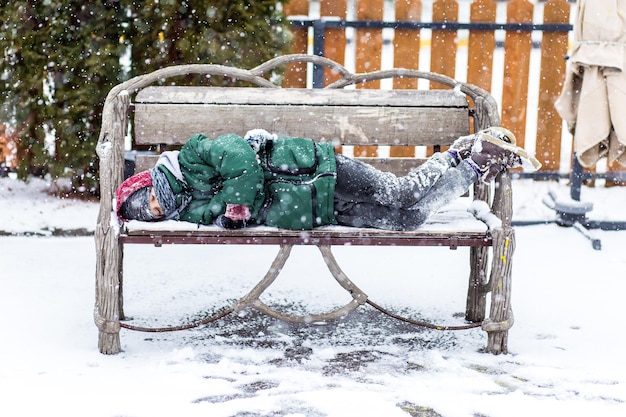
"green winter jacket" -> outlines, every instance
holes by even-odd
[[[180,220],[207,225],[212,223],[216,217],[225,212],[226,204],[240,204],[250,206],[252,214],[250,223],[263,224],[286,229],[305,230],[318,226],[336,223],[334,216],[334,192],[336,173],[334,150],[331,143],[316,143],[310,139],[285,137],[266,142],[256,154],[246,140],[235,134],[222,135],[213,140],[200,133],[190,138],[180,151],[178,160],[186,185],[176,180],[172,174],[167,176],[175,193],[184,192],[190,194],[191,199],[180,213]]]

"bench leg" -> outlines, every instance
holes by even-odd
[[[513,315],[511,305],[511,287],[512,265],[512,257],[515,247],[515,236],[513,228],[507,227],[493,230],[493,255],[491,276],[490,280],[491,290],[491,298],[490,315],[488,319],[483,322],[482,329],[488,332],[488,340],[487,351],[494,354],[508,353],[508,330],[513,326]]]
[[[491,248],[487,247],[470,247],[470,272],[467,299],[466,302],[466,320],[475,323],[481,322],[485,319],[486,311],[486,295],[489,291],[488,280],[488,261]],[[491,191],[490,187],[480,181],[474,185],[474,198],[486,202],[491,200]]]
[[[486,293],[488,292],[487,283],[487,272],[489,247],[472,247],[470,250],[470,273],[466,307],[466,313],[465,317],[467,321],[476,323],[484,320],[486,312]]]
[[[120,320],[123,316],[121,293],[122,267],[122,246],[118,239],[119,231],[117,220],[112,213],[114,209],[113,204],[116,189],[123,179],[124,157],[124,140],[127,132],[130,95],[125,91],[116,95],[111,95],[105,102],[103,111],[102,130],[95,150],[100,160],[100,180],[101,202],[95,234],[96,254],[96,296],[94,312],[94,320],[99,332],[99,340],[98,344],[100,352],[106,354],[118,354],[121,350],[119,333],[120,331]]]
[[[94,320],[99,332],[98,345],[100,353],[107,354],[116,354],[121,352],[120,335],[121,303],[122,249],[114,230],[110,228],[106,231],[99,225],[95,232],[97,254],[96,279],[96,296],[94,312]]]

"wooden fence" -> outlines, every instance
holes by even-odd
[[[15,168],[17,164],[16,151],[16,146],[17,148],[15,137],[9,133],[7,129],[5,124],[0,124],[0,176],[6,175],[9,170]]]
[[[575,3],[562,0],[531,2],[527,0],[496,1],[492,0],[387,0],[291,0],[284,8],[292,23],[295,38],[292,53],[313,53],[331,58],[356,72],[367,72],[388,67],[402,67],[436,72],[477,85],[491,92],[500,104],[502,124],[516,134],[519,143],[534,152],[543,165],[541,172],[530,175],[520,172],[521,176],[545,179],[567,177],[571,166],[571,135],[564,131],[562,120],[554,108],[554,103],[561,90],[564,79],[571,28],[570,17]],[[337,78],[328,69],[311,74],[304,65],[295,64],[285,73],[285,86],[302,87],[310,83],[315,87],[326,85]],[[417,88],[417,80],[403,79],[382,87],[380,81],[363,84],[358,88],[389,88],[406,89]],[[605,167],[606,173],[595,173],[594,177],[622,178],[616,167]],[[355,150],[356,154],[372,155],[378,151],[370,147]],[[416,149],[405,149],[395,156],[412,155]]]

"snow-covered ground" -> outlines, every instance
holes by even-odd
[[[509,355],[495,356],[481,352],[487,338],[481,331],[443,332],[417,329],[385,319],[367,306],[340,322],[308,326],[286,325],[248,311],[203,328],[177,333],[151,334],[122,331],[123,353],[112,357],[99,354],[93,317],[95,250],[92,236],[55,237],[59,230],[93,231],[98,206],[94,203],[58,199],[45,193],[47,183],[37,180],[27,184],[4,178],[0,180],[0,232],[40,236],[0,236],[0,326],[4,332],[0,352],[0,415],[5,416],[309,416],[626,416],[626,362],[622,353],[626,337],[619,323],[624,312],[626,232],[593,231],[602,242],[602,250],[595,250],[578,231],[550,224],[518,227],[514,264],[513,304],[516,323],[510,332]],[[276,247],[196,246],[157,248],[135,245],[127,247],[125,262],[125,308],[136,324],[162,326],[191,320],[223,306],[249,290],[264,273],[276,251]],[[461,324],[467,275],[467,249],[345,247],[334,250],[343,268],[372,300],[426,321]],[[347,295],[331,278],[314,248],[297,248],[274,287],[263,299],[274,305],[316,312],[347,301]],[[515,180],[514,185],[516,220],[549,219],[554,215],[539,202],[552,189],[567,196],[567,184]],[[583,188],[583,198],[595,202],[591,218],[625,220],[626,191],[622,188]]]

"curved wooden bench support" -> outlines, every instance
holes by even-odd
[[[280,312],[270,307],[263,302],[259,298],[266,289],[273,283],[284,266],[289,257],[293,245],[281,245],[280,250],[264,278],[246,295],[239,300],[233,307],[234,311],[239,311],[247,307],[253,307],[262,312],[275,318],[285,321],[295,323],[307,323],[320,322],[337,319],[347,315],[366,302],[367,297],[347,276],[341,269],[335,259],[330,246],[326,245],[317,246],[322,254],[324,260],[334,278],[344,289],[350,293],[353,299],[345,305],[326,313],[299,315],[288,314]]]
[[[262,280],[246,295],[236,302],[233,306],[234,311],[240,311],[248,306],[255,305],[259,299],[260,295],[273,283],[280,273],[290,255],[293,245],[281,245],[279,251],[266,274]]]

